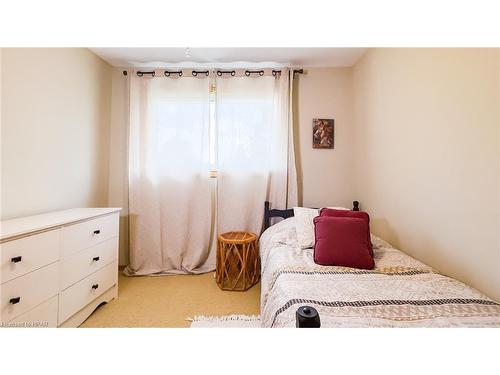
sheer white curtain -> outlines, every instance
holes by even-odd
[[[272,201],[273,206],[283,208],[297,205],[297,188],[293,141],[291,106],[291,83],[289,71],[284,68],[279,76],[217,78],[217,89],[216,115],[217,123],[217,154],[218,176],[217,203],[218,233],[241,229],[259,234],[262,226],[264,200]]]
[[[189,273],[200,273],[214,270],[215,257],[211,250],[212,221],[212,199],[209,175],[209,80],[190,77],[175,78],[159,77],[154,78],[138,77],[133,74],[130,79],[129,187],[130,233],[130,264],[124,272],[130,275]]]

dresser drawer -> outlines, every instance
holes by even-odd
[[[38,269],[59,259],[60,233],[60,229],[58,229],[7,242],[0,244],[1,264],[1,268],[0,272],[2,284],[13,279]]]
[[[59,312],[58,317],[59,325],[81,309],[86,305],[117,283],[118,271],[118,262],[115,261],[68,288],[60,293],[59,300]]]
[[[118,237],[114,237],[101,243],[71,255],[61,261],[61,289],[65,289],[67,288],[76,282],[95,272],[106,265],[116,260],[118,256]]]
[[[25,313],[52,297],[58,294],[59,288],[59,262],[56,262],[1,285],[1,307],[0,314],[2,322],[7,322]]]
[[[9,327],[22,327],[35,328],[39,327],[44,328],[52,328],[57,327],[58,301],[58,296],[55,296],[50,299],[46,301],[29,311],[23,314],[11,321],[6,325]]]
[[[117,212],[116,214],[108,215],[100,217],[73,225],[70,225],[62,228],[61,239],[61,257],[65,257],[78,251],[95,245],[113,237],[118,236],[119,226],[119,216]]]

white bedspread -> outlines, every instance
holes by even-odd
[[[260,249],[262,269],[261,292],[261,321],[263,327],[295,327],[295,311],[302,305],[311,305],[319,311],[322,327],[500,327],[500,305],[474,289],[458,281],[440,274],[428,266],[397,250],[381,239],[372,235],[372,241],[374,246],[375,270],[362,270],[344,267],[322,266],[313,263],[313,249],[300,249],[296,239],[294,218],[289,218],[271,227],[262,234],[260,241]]]

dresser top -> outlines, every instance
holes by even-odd
[[[120,211],[122,208],[76,208],[66,210],[53,212],[31,216],[5,220],[0,222],[0,241],[19,236],[68,224]]]

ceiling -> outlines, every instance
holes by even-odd
[[[317,67],[346,67],[354,65],[367,49],[364,48],[253,48],[90,48],[93,52],[112,65],[122,67],[155,67],[159,68],[175,66],[180,67],[213,66],[223,67],[229,65],[233,67],[265,66],[270,67],[276,66]]]

